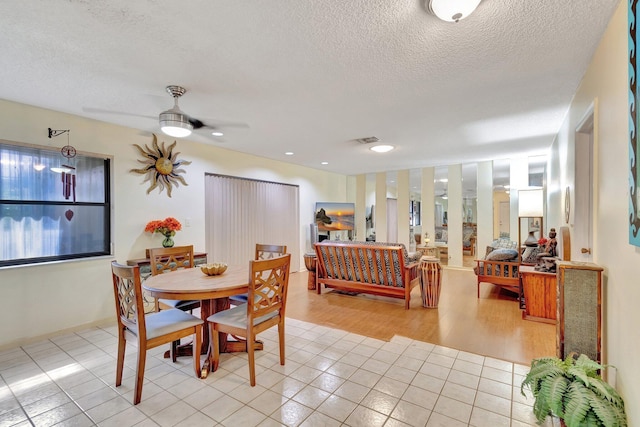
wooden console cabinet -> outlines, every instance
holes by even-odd
[[[557,327],[557,356],[564,359],[569,353],[585,354],[594,360],[601,362],[602,300],[602,276],[603,268],[595,264],[591,263],[564,261],[557,261],[558,322]]]
[[[544,272],[536,271],[533,266],[529,266],[521,265],[519,269],[520,277],[524,299],[524,303],[525,307],[522,314],[523,319],[555,324],[557,317],[557,279],[555,273]]]

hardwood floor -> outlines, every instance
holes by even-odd
[[[527,365],[536,357],[555,355],[556,326],[522,319],[518,303],[514,295],[489,284],[481,284],[481,298],[476,298],[476,280],[472,270],[443,268],[442,289],[438,309],[428,309],[421,306],[420,289],[416,286],[411,295],[411,310],[405,310],[403,300],[361,294],[352,296],[325,289],[318,296],[316,291],[307,289],[307,271],[291,274],[287,302],[287,317],[336,328],[387,341],[395,335],[403,336],[461,350]]]

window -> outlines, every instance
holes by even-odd
[[[110,191],[109,187],[110,159],[79,154],[72,158],[64,158],[58,149],[30,146],[13,145],[0,141],[0,228],[2,235],[0,246],[0,267],[89,257],[110,254]]]

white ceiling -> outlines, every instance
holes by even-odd
[[[151,132],[158,132],[157,115],[174,104],[164,87],[172,83],[188,89],[179,104],[188,115],[220,125],[226,136],[217,139],[201,131],[189,139],[230,149],[348,175],[495,159],[544,151],[549,147],[618,0],[572,0],[566,1],[484,0],[470,17],[456,24],[440,21],[426,11],[423,3],[416,0],[258,0],[250,1],[194,0],[187,2],[163,0],[25,0],[0,2],[0,45],[4,59],[0,71],[0,98],[71,113]],[[354,139],[373,136],[398,148],[388,154],[375,154]],[[223,126],[228,121],[247,123],[249,128]],[[42,123],[44,133],[48,127],[64,128],[64,123]],[[117,113],[95,113],[95,108]]]

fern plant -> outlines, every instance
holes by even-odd
[[[530,389],[535,399],[533,409],[538,422],[542,423],[548,415],[553,415],[563,420],[567,427],[590,426],[627,427],[627,422],[623,399],[619,395],[616,390],[607,383],[600,377],[599,372],[605,367],[583,354],[576,358],[574,354],[569,354],[565,360],[554,357],[537,358],[532,361],[530,370],[523,381],[521,387],[521,393],[526,396],[525,387]]]

